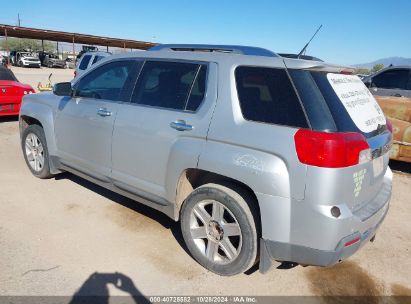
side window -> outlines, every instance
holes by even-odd
[[[100,56],[96,55],[93,60],[92,64],[94,64],[99,61],[104,57],[102,56]]]
[[[389,70],[384,72],[374,77],[372,81],[374,85],[378,88],[393,89],[407,89],[407,85],[409,77],[409,70],[405,69],[392,69],[394,70]]]
[[[132,98],[133,103],[171,109],[195,111],[201,102],[204,96],[204,90],[205,84],[200,83],[200,75],[205,72],[206,68],[199,64],[155,61],[147,61],[144,65],[136,85]],[[199,79],[197,83],[196,78]]]
[[[85,55],[81,61],[80,66],[79,64],[79,69],[82,70],[88,69],[87,68],[89,63],[92,56],[90,55]]]
[[[191,92],[186,106],[186,110],[189,111],[195,112],[198,108],[202,102],[205,96],[206,85],[206,81],[207,69],[205,65],[202,65],[198,73],[195,81],[192,86]]]
[[[107,63],[84,76],[76,86],[75,93],[75,97],[81,97],[111,100],[116,101],[121,99],[122,93],[128,79],[129,79],[130,73],[135,63],[134,61],[117,61],[115,62]]]
[[[235,72],[237,91],[243,116],[246,120],[297,127],[308,128],[307,122],[299,100],[288,76],[284,69],[249,67],[238,67]]]

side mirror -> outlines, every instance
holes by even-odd
[[[61,82],[63,83],[58,83],[53,86],[53,93],[58,96],[72,96],[72,92],[73,92],[71,83],[69,82]]]

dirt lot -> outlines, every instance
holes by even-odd
[[[71,81],[74,76],[74,69],[62,69],[42,67],[41,69],[33,68],[23,68],[11,66],[13,72],[19,81],[30,85],[37,91],[38,91],[37,87],[39,82],[40,82],[44,85],[48,83],[48,76],[52,73],[51,79],[52,83],[63,82]]]
[[[26,167],[20,150],[17,119],[0,119],[0,158],[2,164],[0,178],[0,295],[62,295],[71,296],[77,292],[81,294],[104,294],[108,290],[111,295],[125,294],[162,295],[374,295],[411,295],[411,201],[409,195],[411,187],[411,175],[406,173],[395,173],[391,209],[374,242],[366,245],[361,251],[347,261],[332,268],[304,267],[299,266],[289,269],[272,269],[267,275],[261,275],[258,271],[233,277],[220,277],[205,270],[195,262],[185,250],[179,230],[179,226],[161,214],[132,201],[69,174],[64,174],[49,180],[41,180],[34,178]],[[411,172],[410,167],[395,162],[396,167]],[[73,71],[57,70],[63,74],[61,81]],[[18,78],[30,83],[30,75],[25,79],[16,72]],[[120,288],[116,288],[114,283],[120,280],[124,283]]]

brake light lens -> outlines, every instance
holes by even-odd
[[[304,164],[321,167],[332,168],[348,167],[369,161],[371,158],[371,151],[365,137],[362,134],[354,132],[340,132],[336,133],[320,132],[304,129],[299,129],[296,133],[294,137],[297,155],[300,162]]]

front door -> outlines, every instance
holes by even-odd
[[[79,79],[74,85],[74,92],[73,97],[63,97],[60,101],[57,113],[55,126],[56,140],[60,161],[64,164],[103,181],[109,181],[111,173],[111,146],[114,123],[121,100],[126,94],[135,61],[127,60],[110,62],[96,68]]]

